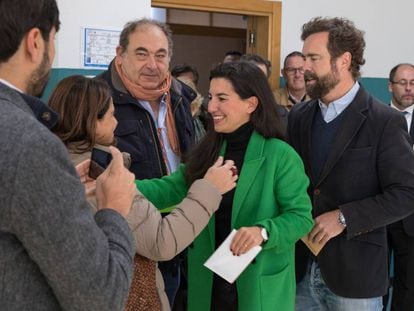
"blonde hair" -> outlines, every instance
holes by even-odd
[[[176,78],[188,86],[192,88],[197,95],[195,99],[191,102],[191,111],[194,118],[200,114],[200,108],[204,99],[204,98],[198,91],[196,86],[192,80],[186,77],[182,77],[184,76]]]

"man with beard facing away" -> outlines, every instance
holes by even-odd
[[[133,175],[123,166],[122,155],[116,148],[111,149],[113,159],[108,168],[96,181],[98,212],[93,216],[85,196],[85,188],[80,179],[89,184],[88,174],[89,162],[83,163],[78,167],[79,177],[69,158],[65,146],[49,129],[57,123],[57,115],[38,99],[46,85],[55,53],[55,36],[60,27],[58,7],[55,0],[0,0],[0,7],[0,118],[0,309],[9,311],[32,310],[123,310],[132,276],[132,259],[134,253],[132,235],[124,218],[128,214],[136,191]]]
[[[302,29],[303,51],[305,58],[305,77],[307,93],[313,100],[295,105],[289,114],[288,131],[289,141],[303,159],[306,171],[311,181],[308,192],[312,199],[315,224],[308,237],[311,242],[320,244],[323,248],[315,258],[301,241],[297,243],[296,264],[298,282],[296,302],[296,310],[314,310],[369,311],[382,309],[382,296],[386,293],[388,284],[388,264],[386,226],[411,214],[414,210],[414,158],[405,120],[402,115],[369,95],[357,81],[360,75],[360,68],[364,63],[363,53],[365,46],[363,32],[357,29],[351,21],[341,18],[322,18],[318,17],[305,24]]]

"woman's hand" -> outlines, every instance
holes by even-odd
[[[223,194],[233,189],[236,185],[236,181],[238,178],[237,172],[236,174],[235,171],[234,161],[230,160],[226,160],[223,165],[223,157],[220,156],[216,162],[208,169],[204,177],[205,181],[206,180],[218,189],[221,194]]]
[[[247,252],[255,246],[260,246],[263,242],[263,238],[261,234],[261,227],[256,226],[252,227],[243,227],[239,228],[231,243],[230,248],[233,254],[239,256]]]
[[[135,183],[135,176],[125,168],[122,153],[116,148],[111,146],[110,149],[112,156],[112,161],[103,173],[96,179],[96,197],[98,205],[98,209],[109,208],[116,211],[125,217],[129,214],[132,203],[134,198],[137,193],[137,189]]]

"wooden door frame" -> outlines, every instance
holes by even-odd
[[[260,22],[256,24],[258,34],[262,34],[267,36],[265,43],[261,45],[260,50],[256,52],[268,58],[272,64],[272,74],[270,81],[272,88],[278,88],[279,86],[281,35],[281,11],[282,7],[281,2],[277,2],[260,0],[176,0],[151,0],[151,6],[154,7],[191,10],[224,13],[230,13],[257,17]]]

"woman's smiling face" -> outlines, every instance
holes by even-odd
[[[257,103],[257,97],[252,97],[245,99],[241,99],[239,95],[235,91],[230,81],[224,78],[215,78],[210,81],[208,111],[213,118],[215,131],[219,133],[231,133],[250,120],[251,114],[256,109]]]

